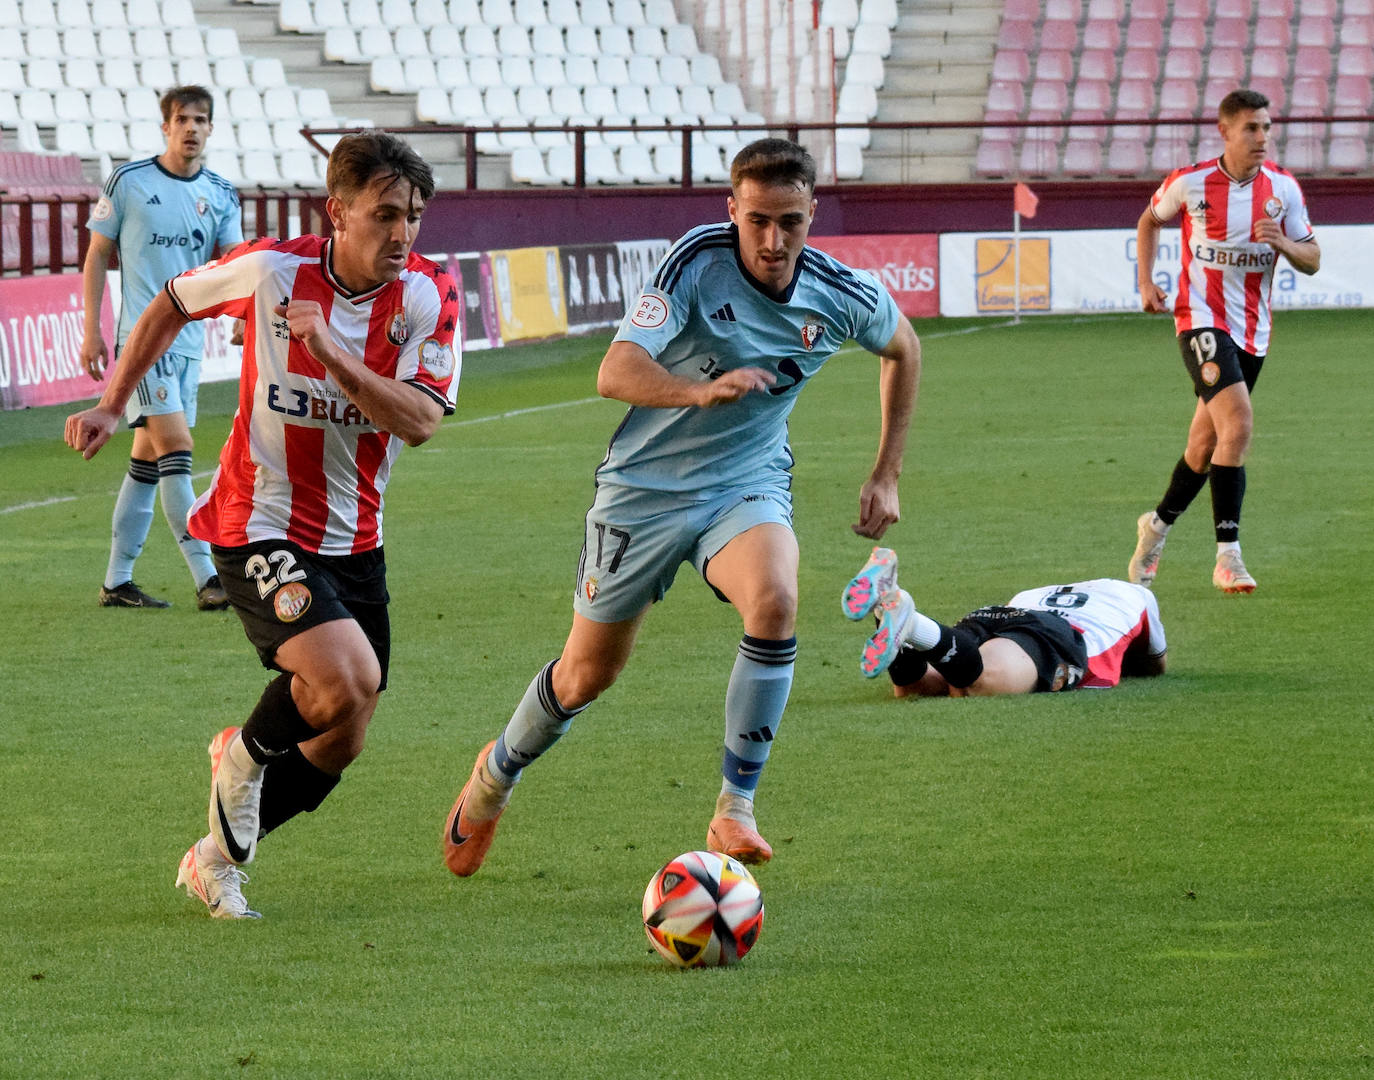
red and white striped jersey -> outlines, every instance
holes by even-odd
[[[1167,644],[1156,598],[1148,588],[1111,578],[1035,588],[1018,593],[1009,602],[1009,606],[1029,610],[1054,612],[1063,616],[1082,633],[1088,656],[1088,668],[1080,686],[1102,688],[1115,686],[1120,681],[1123,659],[1128,648],[1142,636],[1146,638],[1145,647],[1151,657],[1166,652]]]
[[[1240,349],[1260,357],[1267,353],[1271,327],[1270,295],[1278,253],[1267,244],[1254,240],[1254,223],[1263,216],[1275,219],[1290,239],[1303,242],[1313,236],[1303,195],[1293,175],[1267,160],[1255,176],[1242,182],[1230,177],[1219,158],[1173,171],[1153,194],[1150,206],[1154,217],[1163,224],[1182,211],[1182,267],[1174,310],[1177,333],[1209,326],[1227,332]]]
[[[459,295],[453,279],[432,262],[412,252],[398,280],[352,294],[331,273],[330,241],[315,235],[285,241],[264,239],[235,249],[224,258],[171,279],[165,288],[178,309],[193,320],[226,314],[246,320],[238,409],[210,486],[191,508],[187,528],[196,537],[225,547],[281,537],[322,555],[345,555],[374,549],[382,544],[383,492],[403,441],[371,423],[272,309],[290,299],[318,301],[337,345],[379,375],[407,383],[442,404],[445,414],[453,413],[462,361],[454,343]]]

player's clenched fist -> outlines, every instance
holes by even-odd
[[[319,303],[312,300],[292,300],[287,303],[275,305],[273,310],[278,316],[286,319],[291,335],[302,341],[310,352],[318,357],[320,352],[326,350],[329,345],[329,327]]]
[[[708,408],[718,405],[738,401],[751,391],[765,391],[775,384],[776,378],[772,373],[757,367],[744,367],[728,371],[716,379],[702,385],[702,395],[701,406]]]
[[[66,420],[64,428],[64,438],[67,445],[74,449],[82,452],[85,459],[89,460],[112,435],[118,422],[118,416],[97,406],[69,416]]]

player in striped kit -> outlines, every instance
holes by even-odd
[[[1222,157],[1172,172],[1156,191],[1138,223],[1138,272],[1143,311],[1166,313],[1167,294],[1151,278],[1161,226],[1182,211],[1182,264],[1174,310],[1177,339],[1198,399],[1184,453],[1158,506],[1137,519],[1138,543],[1127,570],[1131,582],[1151,586],[1169,529],[1210,479],[1217,553],[1212,583],[1226,593],[1250,593],[1257,585],[1241,558],[1238,526],[1245,489],[1245,463],[1253,426],[1251,395],[1268,349],[1271,324],[1270,292],[1279,255],[1302,274],[1315,274],[1321,257],[1300,188],[1293,176],[1267,159],[1271,124],[1266,96],[1251,90],[1235,90],[1220,102],[1218,126],[1225,144]]]
[[[863,646],[860,671],[870,679],[887,671],[893,683],[895,696],[986,696],[1113,687],[1125,676],[1154,676],[1165,670],[1167,643],[1155,595],[1143,586],[1114,579],[1095,579],[1068,584],[1044,586],[1018,592],[1006,604],[978,608],[951,625],[942,624],[916,610],[912,596],[897,584],[897,556],[891,549],[875,547],[867,563],[845,588],[841,606],[846,617],[857,621],[872,613],[879,625]]]
[[[562,652],[535,676],[506,726],[479,754],[444,826],[445,865],[462,877],[479,869],[513,787],[524,769],[554,744],[580,711],[611,686],[625,665],[649,607],[664,596],[681,564],[690,561],[712,589],[739,612],[744,631],[726,689],[722,787],[705,837],[708,847],[749,863],[767,862],[773,850],[757,830],[753,797],[790,693],[795,659],[798,549],[792,526],[787,418],[805,382],[850,338],[880,357],[880,442],[875,466],[861,488],[857,533],[877,539],[899,515],[897,484],[920,371],[920,345],[911,326],[873,275],[850,269],[805,244],[814,211],[815,162],[801,147],[785,139],[762,139],[748,145],[733,159],[729,224],[698,226],[674,245],[620,328],[598,371],[598,391],[631,405],[596,473],[595,500],[588,513],[574,599],[573,625]]]
[[[134,323],[170,278],[242,242],[240,201],[234,185],[202,165],[206,142],[213,131],[213,99],[208,89],[194,84],[171,88],[159,98],[167,149],[157,157],[129,161],[111,173],[91,214],[89,247],[83,269],[85,328],[80,357],[92,378],[102,380],[109,355],[99,327],[109,261],[119,251],[121,301],[115,358],[120,358]],[[98,602],[105,607],[167,608],[171,604],[146,593],[132,581],[134,565],[146,542],[158,499],[193,578],[200,610],[221,610],[229,605],[205,543],[186,532],[186,516],[195,498],[191,477],[193,439],[204,338],[203,327],[188,323],[131,394],[125,416],[134,433],[129,465],[112,514],[111,551]]]
[[[227,727],[211,741],[210,833],[187,851],[176,878],[217,917],[256,917],[242,896],[240,865],[252,861],[259,838],[302,811],[316,810],[363,747],[365,731],[387,682],[390,642],[382,525],[383,493],[401,446],[423,444],[454,409],[460,366],[454,343],[459,294],[448,273],[411,251],[434,182],[431,170],[403,141],[382,131],[342,137],[330,157],[327,175],[332,236],[258,241],[171,280],[138,322],[114,378],[96,408],[68,417],[66,439],[89,459],[109,437],[120,409],[143,372],[187,321],[227,314],[245,320],[245,343],[238,409],[211,486],[190,511],[189,530],[208,542],[232,604],[266,668],[279,670],[242,727]]]

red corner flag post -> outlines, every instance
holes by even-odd
[[[1014,322],[1020,322],[1021,290],[1020,257],[1020,217],[1033,218],[1038,207],[1038,198],[1026,184],[1017,181],[1014,187],[1013,197],[1014,237]]]

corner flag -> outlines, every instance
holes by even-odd
[[[1028,186],[1018,181],[1014,186],[1013,204],[1014,212],[1028,219],[1034,217],[1038,206],[1038,198]]]

